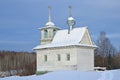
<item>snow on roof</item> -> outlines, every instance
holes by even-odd
[[[50,21],[46,23],[45,26],[46,27],[39,28],[37,28],[41,30],[46,28],[50,28],[61,29],[58,27],[56,27],[54,23]]]
[[[53,43],[72,43],[70,42],[79,43],[80,42],[84,34],[87,27],[83,27],[79,28],[73,28],[73,30],[69,32],[71,33],[69,34],[68,35],[68,30],[61,30],[57,32],[52,42]]]
[[[48,22],[44,25],[49,26],[53,26],[56,25],[52,22]]]
[[[57,47],[70,46],[77,45],[78,46],[82,46],[93,47],[97,47],[94,45],[80,44],[79,43],[81,40],[84,34],[86,29],[88,28],[86,27],[82,27],[78,28],[74,28],[70,33],[71,34],[68,34],[68,30],[60,30],[58,31],[53,39],[53,40],[50,44],[40,45],[39,45],[32,49],[36,49],[49,48]]]
[[[74,18],[73,17],[69,17],[68,20],[74,20]]]

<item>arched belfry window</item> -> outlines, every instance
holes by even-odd
[[[48,31],[46,29],[44,32],[44,38],[47,38],[48,36]]]
[[[56,30],[53,30],[53,37],[56,33]]]

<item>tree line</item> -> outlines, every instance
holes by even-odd
[[[6,73],[10,75],[9,76],[14,74],[15,75],[22,75],[20,76],[25,75],[30,75],[35,74],[36,70],[36,54],[34,53],[26,52],[22,52],[8,51],[0,51],[0,72],[6,72],[5,75]],[[2,73],[1,74],[2,76]]]
[[[105,32],[101,32],[99,37],[97,41],[96,42],[97,47],[95,51],[95,66],[98,67],[98,66],[101,67],[107,67],[105,68],[110,70],[111,69],[116,69],[120,68],[120,50],[117,50],[113,45],[112,43],[111,45],[111,43],[108,37],[107,37]]]

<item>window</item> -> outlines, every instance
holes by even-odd
[[[56,30],[53,30],[53,37],[56,33]]]
[[[61,59],[61,57],[59,53],[57,56],[57,60],[60,61]]]
[[[67,54],[67,61],[70,61],[70,54]]]
[[[46,29],[44,32],[44,38],[47,38],[48,36],[48,31]]]
[[[47,55],[44,55],[44,60],[46,63],[47,59]]]

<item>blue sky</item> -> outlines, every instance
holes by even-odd
[[[51,16],[52,14],[52,20],[55,24],[56,26],[61,28],[64,29],[68,28],[66,21],[68,17],[68,7],[70,4],[73,8],[72,11],[72,15],[73,15],[76,21],[76,23],[75,27],[89,26],[88,27],[94,41],[98,38],[100,31],[105,31],[107,35],[111,41],[114,46],[119,47],[120,45],[120,0],[0,0],[0,50],[5,50],[24,51],[32,51],[32,48],[39,44],[40,37],[40,33],[38,29],[38,28],[43,27],[48,20],[48,12],[47,7],[50,6],[52,7]]]

